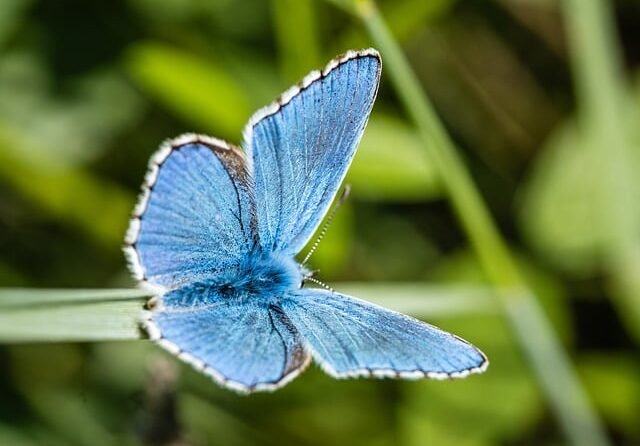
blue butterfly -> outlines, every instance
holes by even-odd
[[[348,52],[332,60],[322,71],[314,71],[252,117],[245,128],[243,149],[209,136],[187,134],[166,142],[151,158],[142,193],[127,234],[125,252],[135,278],[158,291],[142,322],[150,338],[223,386],[242,392],[276,389],[295,378],[314,358],[327,373],[338,378],[363,376],[405,378],[457,378],[484,371],[489,363],[483,353],[466,341],[418,320],[330,290],[302,287],[310,272],[294,259],[312,237],[335,196],[353,158],[376,97],[381,71],[381,58],[375,49]]]

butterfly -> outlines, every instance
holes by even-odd
[[[242,148],[209,136],[186,134],[168,141],[152,156],[139,200],[125,238],[125,253],[134,278],[156,290],[141,323],[151,339],[223,386],[243,393],[279,388],[299,375],[313,359],[332,377],[457,378],[484,371],[489,362],[480,350],[458,337],[410,317],[328,289],[304,287],[311,272],[295,258],[307,244],[327,212],[345,176],[372,109],[381,76],[381,57],[375,49],[349,51],[329,62],[324,69],[310,73],[271,104],[257,111],[245,127]]]

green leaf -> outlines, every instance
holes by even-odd
[[[620,176],[628,176],[630,187],[622,192],[626,197],[626,211],[612,214],[608,202],[622,199],[619,195],[610,195],[608,180],[603,173],[603,165],[609,162],[601,147],[594,147],[598,140],[593,138],[593,129],[578,128],[574,123],[568,123],[557,130],[545,147],[524,189],[519,221],[531,246],[557,266],[575,275],[584,277],[604,272],[609,273],[607,287],[629,332],[640,340],[640,282],[639,278],[640,240],[640,184],[639,177],[620,172]],[[635,92],[628,98],[622,137],[626,139],[633,171],[640,170],[640,107],[640,82]],[[625,244],[618,240],[618,227],[632,225],[637,229]]]
[[[242,128],[253,110],[252,103],[245,90],[230,73],[216,63],[216,59],[212,56],[206,59],[181,49],[154,42],[138,43],[129,49],[125,61],[129,72],[142,88],[179,116],[196,125],[203,130],[234,140],[238,139]]]
[[[607,230],[598,224],[598,210],[594,198],[601,188],[591,152],[584,149],[586,138],[578,132],[574,125],[567,124],[556,131],[546,144],[523,191],[523,198],[519,221],[530,243],[555,264],[577,273],[588,273],[598,267],[605,237],[602,232]]]
[[[612,228],[601,215],[608,212],[602,198],[606,192],[606,180],[602,175],[602,164],[608,162],[607,157],[598,155],[599,151],[607,148],[593,148],[593,129],[580,128],[572,121],[562,126],[550,137],[537,161],[523,190],[523,196],[519,219],[526,236],[534,247],[557,265],[577,274],[590,274],[601,268],[604,257],[610,250]],[[640,169],[640,135],[638,131],[640,120],[640,81],[626,103],[623,136],[633,150],[630,158],[635,170]],[[635,197],[630,203],[640,203],[640,181],[632,177],[633,190],[625,191]],[[629,212],[638,216],[628,218],[640,218],[640,205],[633,204]],[[620,197],[610,197],[614,201]]]

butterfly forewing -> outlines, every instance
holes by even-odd
[[[245,132],[245,148],[255,186],[259,239],[264,250],[285,252],[294,255],[304,247],[324,216],[340,185],[351,162],[372,108],[380,80],[381,62],[378,53],[372,49],[359,52],[350,52],[330,64],[322,71],[312,72],[299,84],[283,94],[275,104],[260,111],[250,121]]]
[[[251,179],[246,171],[243,156],[239,150],[219,140],[193,135],[185,135],[169,142],[152,158],[143,193],[127,236],[127,252],[133,272],[139,280],[170,290],[203,279],[223,278],[236,272],[256,242],[256,226]]]

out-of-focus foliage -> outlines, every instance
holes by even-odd
[[[208,131],[217,133],[227,137],[237,134],[251,113],[247,93],[231,74],[204,59],[193,56],[182,50],[176,49],[157,43],[141,43],[130,50],[127,62],[130,74],[152,96],[156,97],[179,115]]]
[[[426,157],[415,131],[399,120],[379,112],[370,120],[358,153],[350,169],[347,179],[352,185],[356,197],[373,201],[394,201],[401,202],[422,201],[438,197],[442,193],[437,175],[432,165]]]
[[[601,193],[603,180],[602,163],[606,162],[589,146],[590,134],[588,129],[579,130],[574,122],[570,122],[559,127],[548,139],[532,173],[528,187],[524,190],[521,220],[523,228],[534,246],[546,255],[559,266],[578,274],[589,274],[598,269],[606,252],[611,228],[603,224],[600,215],[606,211],[595,198]],[[633,171],[640,171],[640,88],[629,95],[625,110],[623,127],[626,131],[625,137],[633,149],[630,160],[633,164]],[[640,177],[634,176],[632,185],[636,189],[631,193],[639,199],[631,201],[638,205],[629,212],[640,214]]]
[[[242,128],[249,116],[302,76],[348,48],[372,45],[361,25],[348,13],[353,1],[288,0],[0,0],[0,286],[122,288],[132,286],[120,248],[124,231],[149,158],[161,141],[187,131],[205,132],[240,145]],[[618,444],[640,444],[640,363],[634,311],[640,314],[638,274],[633,261],[610,262],[604,204],[618,197],[606,195],[598,172],[604,161],[590,157],[593,137],[577,124],[583,112],[576,101],[570,54],[556,2],[499,0],[489,2],[380,0],[380,8],[465,159],[554,328],[573,359],[596,408]],[[335,381],[314,367],[277,393],[240,397],[219,387],[145,341],[117,342],[21,344],[19,334],[62,317],[74,322],[65,328],[90,332],[96,340],[133,336],[134,326],[109,327],[110,318],[141,304],[133,298],[115,306],[105,303],[103,316],[96,322],[94,307],[33,304],[30,310],[0,306],[0,334],[12,333],[13,343],[0,346],[0,445],[256,445],[423,445],[560,444],[564,441],[506,320],[498,314],[475,307],[418,315],[470,340],[487,352],[492,364],[485,375],[449,382]],[[311,261],[321,279],[366,282],[398,283],[399,291],[418,281],[463,293],[486,283],[446,201],[442,182],[383,75],[379,98],[348,177],[352,192]],[[640,60],[640,8],[632,1],[615,2],[627,77],[632,78]],[[638,170],[638,97],[619,81],[627,99],[623,112],[634,173]]]

